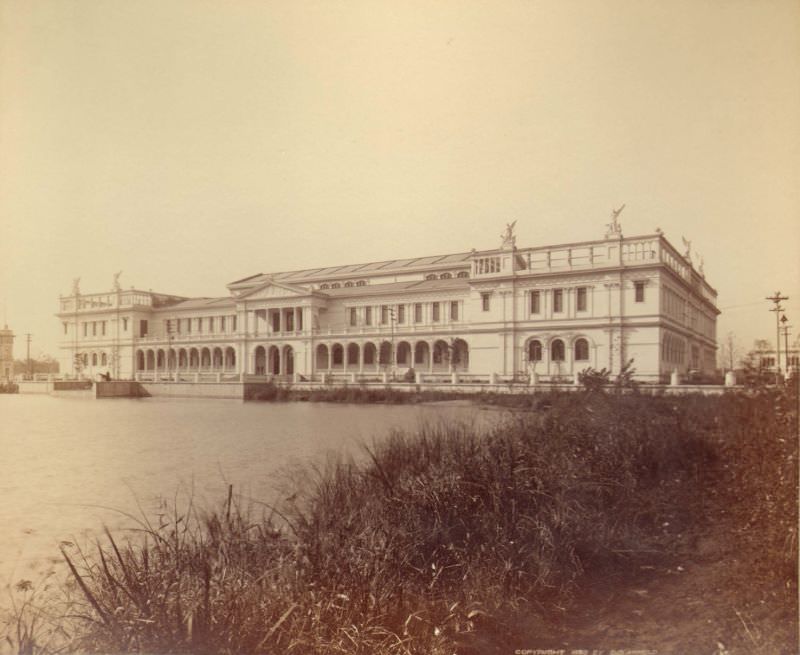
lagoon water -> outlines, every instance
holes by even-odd
[[[362,444],[382,439],[393,429],[412,429],[422,421],[462,421],[484,425],[496,420],[498,413],[445,405],[344,405],[321,403],[243,403],[239,401],[196,399],[116,399],[100,400],[32,395],[0,395],[0,586],[36,576],[59,561],[58,543],[63,540],[84,544],[105,525],[116,531],[131,527],[132,521],[124,513],[154,517],[163,501],[183,500],[192,493],[196,501],[207,506],[224,501],[228,483],[238,495],[270,503],[279,498],[288,470],[304,464],[325,462],[325,458],[338,453],[358,455]]]

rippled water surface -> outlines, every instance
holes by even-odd
[[[342,405],[313,403],[246,403],[224,400],[94,399],[54,397],[39,395],[0,395],[0,582],[5,583],[31,576],[57,558],[59,540],[85,541],[105,523],[116,530],[130,523],[118,510],[138,514],[138,505],[150,514],[162,499],[170,499],[191,489],[200,502],[210,504],[223,500],[229,482],[237,493],[270,502],[276,498],[276,484],[294,464],[322,460],[332,452],[358,453],[360,444],[384,437],[392,428],[412,429],[422,420],[468,421],[483,424],[496,420],[496,412],[481,412],[471,407],[429,406]]]

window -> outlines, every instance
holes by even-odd
[[[540,341],[536,340],[532,340],[529,344],[528,349],[528,353],[529,361],[536,362],[542,360],[542,345]]]
[[[350,308],[349,316],[349,320],[350,326],[356,326],[357,324],[357,312],[356,308]]]
[[[588,341],[582,338],[577,340],[574,345],[575,355],[575,361],[587,361],[589,358],[589,348]]]
[[[461,271],[457,273],[457,278],[467,278],[469,277],[469,273],[466,271]]]
[[[224,316],[220,317],[220,331],[224,333],[226,330],[226,318],[227,317]]]
[[[280,312],[278,309],[277,311],[273,311],[272,316],[272,332],[280,332]]]
[[[444,273],[443,272],[440,276],[439,275],[440,279],[450,279],[452,278],[452,274],[448,272]]]
[[[555,362],[560,362],[565,360],[565,353],[564,342],[559,339],[555,339],[551,344],[551,360]]]
[[[482,309],[485,312],[490,310],[490,293],[481,293]]]
[[[429,274],[425,276],[425,280],[433,280],[437,279],[437,278],[436,274]]]
[[[322,290],[328,289],[329,288],[329,284],[325,283],[322,283],[319,288]]]
[[[214,326],[215,320],[214,322],[214,317],[209,317],[208,321],[209,325],[208,329],[210,333],[214,333]]]
[[[106,353],[102,353],[101,356],[101,366],[106,366],[107,364],[107,358]]]
[[[587,307],[587,287],[577,287],[576,303],[576,307],[577,311],[586,311]]]
[[[203,331],[203,317],[202,319],[201,317],[196,319],[197,321],[197,327],[198,333],[202,333]]]
[[[148,332],[148,321],[146,320],[140,320],[140,336],[142,337],[147,336]]]
[[[405,305],[402,304],[397,306],[397,322],[400,324],[404,324],[405,322]]]
[[[97,324],[94,320],[92,323],[92,336],[97,336]]]
[[[533,314],[539,314],[541,311],[541,295],[540,291],[536,290],[532,290],[530,293],[530,312]]]
[[[432,321],[437,323],[440,319],[440,302],[432,302]]]
[[[369,326],[373,325],[372,324],[372,308],[371,306],[367,306],[366,308],[365,306],[365,324]]]
[[[92,366],[97,366],[98,362],[96,353],[92,353],[91,360],[92,362]]]
[[[123,331],[127,331],[128,327],[128,318],[123,318]]]
[[[553,312],[563,312],[563,289],[553,289]]]
[[[645,281],[637,281],[634,283],[635,293],[635,302],[644,302],[644,297]]]
[[[232,332],[236,332],[237,326],[237,319],[236,315],[232,315],[234,316],[231,316],[231,328]]]
[[[340,283],[332,283],[331,285],[331,289],[336,289],[340,288]]]
[[[451,321],[457,321],[459,318],[459,305],[457,301],[452,301],[450,304],[450,317]]]
[[[285,312],[285,321],[286,331],[294,331],[294,314],[293,310],[289,310]]]
[[[414,323],[418,323],[422,322],[422,303],[414,303]]]
[[[186,321],[187,333],[191,333],[192,331],[192,320],[191,318],[187,318]]]
[[[367,286],[365,285],[367,284],[365,280],[360,280],[356,282],[356,286],[359,287]]]
[[[83,335],[85,338],[88,334],[88,326],[86,322],[84,322],[82,323],[83,331]]]
[[[345,288],[350,288],[354,286],[354,283],[351,281],[347,281],[344,285]]]
[[[68,331],[68,325],[65,321],[63,324],[62,322],[63,328],[63,333],[66,335]]]

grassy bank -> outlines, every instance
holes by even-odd
[[[740,609],[754,589],[771,593],[784,614],[764,618],[762,643],[737,652],[783,652],[769,647],[794,647],[797,459],[794,405],[785,397],[776,395],[662,398],[579,393],[537,397],[537,412],[515,414],[487,434],[478,435],[468,426],[427,427],[414,434],[397,434],[371,448],[364,464],[344,459],[308,473],[281,507],[241,506],[233,496],[218,509],[183,508],[162,524],[143,523],[141,536],[123,544],[109,534],[94,550],[82,552],[67,544],[62,550],[72,573],[72,618],[59,624],[74,651],[163,653],[407,653],[432,654],[504,652],[531,636],[519,627],[534,617],[543,625],[557,623],[579,596],[587,580],[641,571],[642,564],[678,561],[726,507],[740,559],[747,558],[749,576],[735,601]],[[32,635],[26,652],[37,652]]]

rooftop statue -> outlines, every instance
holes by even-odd
[[[72,294],[72,295],[76,296],[80,295],[80,290],[79,285],[80,281],[80,277],[78,277],[73,279]]]
[[[120,271],[115,274],[114,275],[113,290],[116,291],[121,291],[121,287],[119,282],[119,278],[122,272],[123,271]]]
[[[605,237],[617,236],[621,236],[621,226],[618,221],[618,217],[624,209],[626,205],[624,204],[617,209],[612,209],[611,214],[612,218],[612,222],[606,225],[608,229]]]
[[[505,233],[501,235],[501,241],[502,239],[501,247],[514,247],[516,238],[513,232],[515,226],[517,221],[516,220],[511,223],[507,223]]]

